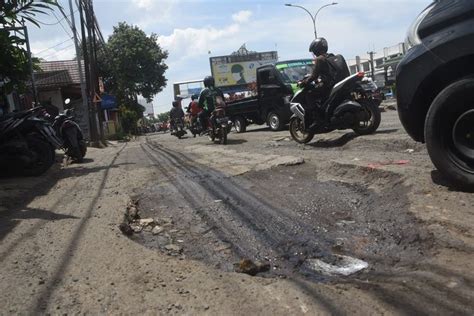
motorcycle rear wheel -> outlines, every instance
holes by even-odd
[[[289,130],[292,138],[298,143],[302,144],[306,144],[310,142],[313,138],[315,134],[313,133],[315,132],[310,132],[304,131],[304,125],[302,121],[297,117],[293,117],[290,121],[289,126]]]
[[[381,114],[380,110],[375,102],[369,101],[360,102],[360,103],[364,109],[369,115],[369,121],[361,121],[357,127],[353,128],[354,132],[359,135],[369,135],[375,133],[379,126],[381,122]]]
[[[227,144],[227,133],[225,129],[221,129],[220,142],[220,144],[225,145]]]

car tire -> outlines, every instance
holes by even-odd
[[[279,131],[282,129],[282,125],[280,116],[274,112],[270,112],[267,117],[267,123],[268,125],[272,131]]]
[[[234,121],[234,123],[235,129],[237,133],[245,133],[246,131],[247,124],[246,120],[242,117],[237,117]]]
[[[458,81],[445,88],[434,100],[428,112],[425,123],[425,139],[427,146],[428,152],[433,163],[436,167],[456,188],[469,191],[474,191],[474,78]]]

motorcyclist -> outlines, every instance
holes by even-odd
[[[195,95],[192,95],[191,97],[191,101],[188,106],[186,112],[190,114],[191,118],[191,124],[193,124],[197,118],[198,114],[201,112],[201,108],[200,108],[198,103],[196,100],[199,98]]]
[[[176,125],[176,123],[180,120],[182,121],[184,118],[184,113],[181,106],[181,101],[182,100],[178,99],[172,102],[172,108],[170,111],[170,121],[172,129],[174,129]]]
[[[215,79],[211,76],[206,76],[203,81],[205,88],[201,92],[199,97],[198,104],[202,111],[199,115],[199,121],[204,132],[207,125],[207,120],[215,109],[215,108],[224,104],[224,96],[221,90],[215,87]]]
[[[306,96],[307,106],[310,107],[318,104],[322,104],[325,99],[329,96],[331,90],[335,84],[334,72],[332,70],[328,58],[335,55],[328,54],[328,42],[323,38],[317,38],[310,43],[309,50],[313,55],[315,57],[313,70],[310,76],[305,78],[299,82],[299,86],[306,86],[312,82],[316,82],[314,88],[308,90]]]

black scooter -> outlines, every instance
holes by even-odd
[[[313,87],[309,84],[296,92],[290,102],[290,108],[294,115],[290,119],[289,129],[292,137],[296,142],[305,144],[311,141],[316,134],[328,133],[335,130],[353,129],[356,134],[361,135],[366,135],[374,133],[380,125],[381,119],[381,114],[377,105],[370,97],[369,92],[361,84],[364,77],[364,72],[359,72],[341,81],[334,86],[327,100],[321,105],[317,105],[310,107],[306,105],[306,93]]]
[[[2,174],[30,176],[38,176],[42,174],[53,165],[55,156],[55,150],[61,147],[61,140],[56,136],[55,132],[49,123],[39,117],[44,108],[42,107],[36,107],[30,110],[8,114],[0,117],[0,170]]]

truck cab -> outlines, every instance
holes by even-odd
[[[289,101],[293,93],[293,91],[290,83],[286,81],[281,73],[273,64],[261,66],[257,70],[257,94],[258,95],[233,102],[227,104],[226,112],[233,121],[237,132],[245,132],[246,126],[250,123],[261,125],[266,123],[272,130],[277,131],[282,129],[289,121],[291,114]]]

